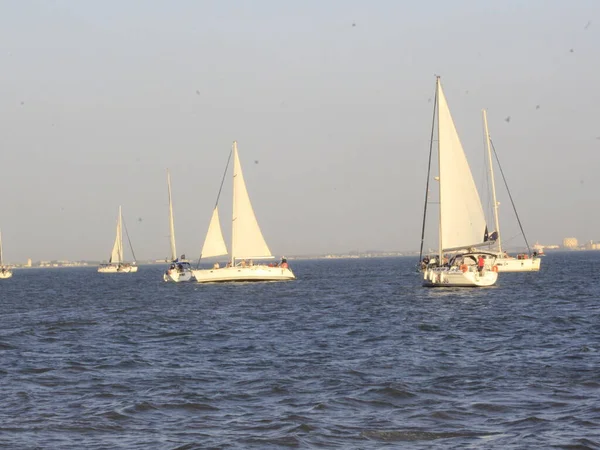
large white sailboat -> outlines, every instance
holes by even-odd
[[[493,213],[495,224],[496,239],[491,248],[497,255],[496,262],[499,272],[528,272],[540,270],[541,259],[537,255],[530,252],[516,255],[516,257],[510,256],[502,248],[502,241],[500,233],[499,218],[498,209],[499,203],[496,196],[495,180],[493,167],[492,148],[487,119],[487,113],[485,109],[482,112],[484,129],[490,176],[490,182],[492,191]],[[523,231],[523,236],[529,250],[529,247]]]
[[[124,261],[124,252],[122,230],[123,228],[122,213],[121,205],[119,207],[116,230],[116,236],[115,240],[109,261],[107,264],[101,264],[98,268],[98,273],[132,273],[137,272],[138,266],[136,265],[135,256],[131,245],[131,241],[129,241],[131,250],[133,257],[133,263],[128,263]]]
[[[237,142],[234,141],[232,151],[234,163],[233,168],[233,212],[232,223],[231,256],[230,260],[225,267],[220,267],[217,262],[211,269],[197,269],[192,272],[199,283],[214,282],[261,281],[273,281],[294,280],[295,276],[289,267],[286,259],[282,258],[280,262],[276,264],[257,263],[256,260],[274,259],[262,234],[252,207],[243,176],[237,148]],[[202,250],[201,259],[204,258],[228,255],[227,247],[224,240],[219,218],[217,198]]]
[[[3,251],[2,246],[1,231],[0,233],[0,279],[4,279],[11,278],[13,274],[12,270],[9,266],[5,266],[3,260]]]
[[[164,281],[179,282],[193,281],[194,278],[192,273],[191,266],[184,256],[178,259],[176,247],[172,198],[171,191],[171,181],[170,172],[167,168],[168,198],[169,196],[169,221],[170,237],[171,259],[170,265],[164,273],[163,276]]]
[[[487,245],[488,236],[485,217],[478,192],[467,160],[444,95],[439,77],[437,77],[434,111],[434,122],[437,115],[438,146],[437,150],[439,175],[434,179],[438,181],[439,193],[438,241],[437,255],[431,257],[427,256],[421,260],[421,270],[423,278],[423,286],[432,287],[475,287],[490,286],[496,283],[498,275],[495,264],[496,254],[484,251],[477,251],[477,248]],[[430,151],[421,243],[421,255],[422,257],[429,190],[431,165],[434,141],[432,128],[432,142]]]

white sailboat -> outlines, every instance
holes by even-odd
[[[295,276],[289,267],[286,259],[282,258],[280,263],[274,264],[258,263],[254,260],[274,259],[262,234],[252,207],[244,179],[238,153],[237,144],[234,140],[232,150],[234,162],[233,171],[233,206],[231,252],[231,258],[226,267],[220,267],[217,263],[210,269],[197,269],[192,271],[198,282],[273,281],[294,280]],[[218,201],[214,209],[202,250],[201,258],[213,257],[227,255],[228,253],[221,229],[218,211]]]
[[[168,195],[169,199],[169,218],[170,236],[171,258],[171,264],[164,273],[163,276],[164,281],[180,282],[193,281],[193,276],[190,264],[185,259],[184,255],[180,258],[177,257],[174,223],[171,189],[171,181],[170,172],[167,168]]]
[[[439,184],[438,252],[436,256],[423,258],[421,268],[424,286],[431,287],[473,287],[490,286],[496,283],[498,275],[495,263],[496,255],[489,252],[475,250],[487,243],[487,228],[484,214],[479,195],[473,179],[471,171],[451,115],[438,77],[436,83],[436,91],[434,113],[437,117],[438,137],[438,163],[439,177],[435,177]],[[423,223],[423,233],[421,239],[421,255],[423,247],[429,189],[430,173],[428,173]],[[446,254],[452,254],[452,258],[447,258]],[[430,163],[433,154],[430,150]],[[433,149],[433,131],[432,133],[432,151]]]
[[[497,200],[496,193],[491,143],[488,126],[486,109],[482,111],[487,152],[490,177],[490,181],[492,192],[493,212],[497,237],[493,246],[494,252],[497,254],[496,263],[499,272],[528,272],[540,270],[541,259],[535,255],[531,255],[528,253],[516,255],[518,257],[509,256],[507,252],[503,251],[502,246],[502,242],[500,232],[498,208],[499,204]]]
[[[2,246],[1,231],[0,233],[0,279],[4,279],[11,278],[13,274],[12,270],[9,266],[5,266],[3,260],[3,251]]]
[[[123,226],[121,205],[119,208],[116,230],[116,237],[108,264],[101,264],[98,268],[98,273],[132,273],[137,272],[138,268],[135,261],[135,255],[133,263],[128,263],[124,261],[124,253],[122,231]],[[134,255],[133,248],[131,247],[132,254]]]

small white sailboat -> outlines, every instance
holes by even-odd
[[[116,236],[115,240],[109,261],[107,264],[101,264],[98,268],[98,273],[132,273],[137,272],[138,268],[136,264],[135,257],[131,243],[128,236],[131,251],[134,259],[132,263],[128,263],[124,261],[124,253],[122,231],[123,227],[122,212],[121,205],[119,207],[116,230]]]
[[[274,259],[262,234],[252,207],[243,176],[237,148],[237,142],[234,141],[232,151],[234,163],[233,168],[233,214],[232,221],[231,258],[225,267],[220,267],[218,263],[210,269],[196,269],[192,272],[199,283],[213,282],[262,281],[277,281],[292,280],[296,278],[284,257],[278,264],[258,263],[254,260]],[[218,211],[218,197],[202,249],[201,258],[221,256],[229,254],[222,234]]]
[[[493,167],[492,148],[487,119],[487,113],[485,109],[482,112],[484,129],[490,176],[490,182],[492,191],[493,213],[495,224],[496,239],[490,250],[497,254],[496,263],[499,272],[528,272],[540,270],[541,259],[537,255],[530,252],[522,254],[518,254],[516,257],[510,256],[502,248],[502,242],[500,232],[498,208],[499,204],[496,195],[495,180]],[[525,235],[521,226],[521,230],[527,246],[529,248]],[[517,218],[520,226],[520,221],[517,214]]]
[[[9,266],[5,266],[3,260],[3,251],[2,246],[1,231],[0,233],[0,279],[4,279],[11,278],[13,274],[12,270]]]
[[[437,115],[438,146],[437,151],[439,176],[434,179],[438,181],[439,193],[438,243],[438,251],[436,257],[426,257],[421,260],[421,270],[423,278],[423,286],[432,287],[478,287],[495,285],[498,275],[495,263],[496,255],[486,251],[475,250],[487,244],[488,236],[485,217],[478,192],[467,160],[442,89],[439,77],[437,77],[434,110],[434,123]],[[432,130],[432,141],[429,158],[429,164],[421,241],[421,256],[422,256],[427,214],[431,165],[434,139]],[[449,253],[454,256],[448,258]]]
[[[170,172],[167,168],[168,198],[169,196],[169,218],[170,236],[171,258],[171,264],[164,273],[163,276],[164,281],[179,282],[193,281],[194,277],[193,277],[191,265],[185,260],[185,256],[183,254],[179,259],[177,255],[175,237],[173,210],[171,190],[171,181]]]

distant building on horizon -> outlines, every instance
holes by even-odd
[[[585,245],[585,249],[588,250],[600,250],[600,243],[589,240]]]
[[[563,247],[567,249],[577,249],[578,247],[578,242],[577,238],[572,237],[568,237],[563,239]]]

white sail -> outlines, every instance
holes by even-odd
[[[444,95],[438,78],[438,131],[440,202],[440,245],[442,250],[466,248],[481,244],[484,240],[486,225],[485,217],[477,189]]]
[[[201,257],[204,258],[218,256],[227,255],[228,253],[221,228],[218,211],[218,207],[215,207],[211,219],[202,250]]]
[[[174,224],[173,211],[171,191],[171,183],[170,172],[167,168],[168,193],[169,199],[169,217],[170,235],[171,257],[172,262],[177,259],[177,255],[175,239],[175,233]]]
[[[265,241],[256,219],[248,194],[243,176],[238,154],[237,146],[237,142],[233,142],[234,161],[233,184],[233,212],[232,235],[232,259],[253,259],[268,258],[272,257],[271,253]]]
[[[119,207],[119,213],[117,221],[116,236],[115,240],[111,254],[110,263],[122,263],[124,259],[123,253],[122,230],[122,222],[121,207]]]

